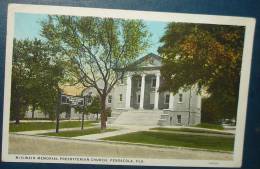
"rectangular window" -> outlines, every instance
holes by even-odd
[[[151,87],[154,88],[156,87],[156,78],[152,78],[151,81]]]
[[[177,123],[181,124],[181,115],[177,115]]]
[[[179,96],[179,103],[182,103],[183,101],[183,94],[180,93]]]
[[[109,95],[108,98],[108,103],[111,104],[112,102],[112,95]]]
[[[165,101],[164,102],[165,104],[169,104],[170,96],[171,95],[167,94],[165,96]]]
[[[141,88],[141,79],[138,79],[137,83],[137,87],[140,88]]]
[[[69,104],[70,99],[66,96],[62,95],[61,98],[61,104]]]
[[[124,78],[122,76],[120,79],[120,84],[124,84]]]
[[[155,98],[155,92],[151,92],[150,95],[150,104],[154,104]]]
[[[123,95],[121,93],[120,96],[119,100],[122,101],[123,101]]]
[[[140,103],[140,94],[138,94],[137,97],[137,103]]]

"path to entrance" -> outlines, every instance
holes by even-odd
[[[124,144],[119,144],[103,142],[88,141],[84,140],[66,139],[60,139],[49,137],[30,136],[22,135],[10,134],[9,139],[9,154],[40,155],[47,155],[81,156],[113,157],[145,158],[170,159],[186,159],[209,160],[232,160],[232,153],[213,152],[197,150],[193,150],[182,148],[170,148],[150,147],[138,145]]]
[[[111,128],[115,128],[119,129],[117,131],[100,133],[96,134],[87,135],[81,136],[73,137],[73,139],[88,140],[97,140],[105,138],[124,134],[133,133],[131,132],[145,131],[170,133],[171,133],[187,135],[208,136],[223,137],[229,137],[227,138],[234,137],[234,135],[229,135],[218,133],[220,134],[208,133],[185,132],[179,131],[172,131],[154,130],[149,130],[152,128],[159,127],[157,126],[142,126],[124,125],[110,125]],[[174,127],[177,128],[181,128],[179,127]],[[215,131],[217,130],[213,130],[211,131]],[[222,133],[226,133],[228,132],[224,132]],[[208,131],[210,131],[209,129]]]
[[[103,138],[115,136],[129,133],[141,131],[145,131],[160,132],[172,133],[188,135],[193,135],[208,136],[227,137],[234,137],[234,135],[227,135],[219,133],[220,134],[204,133],[194,133],[190,132],[174,131],[153,130],[151,130],[149,129],[157,127],[159,126],[143,126],[123,125],[114,125],[110,124],[109,127],[112,128],[117,129],[116,131],[100,133],[96,134],[86,135],[74,137],[72,137],[73,139],[86,140],[98,140]],[[49,130],[41,130],[27,131],[17,132],[17,134],[28,135],[40,135],[42,134],[51,132],[55,132],[55,129],[51,129]],[[76,127],[78,128],[64,128],[60,129],[61,133],[62,131],[75,130],[80,130],[80,128]],[[85,129],[99,127],[98,125],[90,127],[85,128]],[[181,128],[178,126],[176,127],[170,127],[173,128]],[[210,131],[212,129],[202,129]],[[187,128],[191,128],[193,127],[189,127]],[[217,130],[213,130],[211,131],[215,131]],[[223,133],[227,133],[229,132],[225,132]]]
[[[156,126],[137,126],[121,125],[110,125],[111,128],[119,129],[118,130],[111,132],[107,132],[96,134],[87,135],[81,136],[73,137],[74,139],[87,140],[98,140],[106,137],[110,137],[125,134],[135,132],[141,131],[145,131],[150,130],[148,129]]]

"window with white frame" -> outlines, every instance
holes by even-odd
[[[138,79],[137,82],[137,87],[140,88],[141,88],[141,79]]]
[[[120,84],[124,84],[124,77],[122,77],[119,79],[120,83]]]
[[[122,101],[123,101],[123,95],[121,93],[119,96],[119,100]]]
[[[156,79],[157,78],[153,77],[151,79],[151,87],[154,88],[156,87]]]
[[[181,115],[177,115],[177,123],[180,124],[181,124]]]
[[[140,103],[140,94],[137,94],[137,103]]]
[[[112,95],[109,95],[108,98],[108,104],[111,104],[112,102]]]
[[[178,102],[181,103],[183,102],[183,94],[181,93],[179,93],[179,97]]]
[[[150,104],[154,104],[155,98],[155,92],[150,92]]]
[[[86,98],[85,101],[88,105],[89,104],[93,101],[92,100],[91,98],[92,92],[89,92],[85,97]]]
[[[170,94],[167,94],[165,95],[164,104],[169,104],[170,96]]]

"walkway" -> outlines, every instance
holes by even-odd
[[[86,135],[82,136],[73,137],[73,139],[88,140],[98,140],[106,137],[110,137],[120,135],[134,132],[150,130],[148,129],[153,127],[155,126],[136,126],[120,125],[110,125],[110,128],[114,128],[118,129],[118,130],[110,132],[106,132],[97,134]]]
[[[153,132],[168,133],[172,133],[176,134],[189,135],[203,136],[207,136],[220,137],[224,137],[231,138],[236,137],[232,134],[228,135],[227,134],[223,134],[207,133],[196,133],[190,132],[176,131],[172,131],[156,130],[149,130]]]
[[[117,129],[119,130],[109,132],[105,132],[96,134],[86,135],[74,137],[72,137],[73,139],[82,140],[99,140],[103,138],[115,136],[129,133],[141,131],[163,132],[166,133],[174,133],[178,134],[191,135],[210,136],[223,137],[234,137],[234,135],[230,135],[218,133],[197,133],[177,131],[173,131],[155,130],[150,130],[150,128],[154,128],[159,126],[143,126],[123,125],[117,125],[111,124],[107,127]],[[40,130],[28,131],[16,132],[17,134],[28,135],[40,135],[45,133],[54,132],[55,132],[55,129],[51,129],[49,130]],[[60,131],[79,130],[81,129],[78,127],[76,128],[61,128]],[[206,129],[202,129],[203,130],[210,131],[216,131],[218,130]],[[96,126],[86,127],[85,129],[98,127]],[[184,127],[187,128],[192,128],[195,130],[197,129],[192,127]],[[182,128],[180,127],[170,127],[173,128]],[[225,133],[231,133],[229,132],[222,132]],[[198,129],[200,129],[201,130],[201,128],[196,128]]]
[[[47,130],[40,130],[26,131],[14,132],[14,133],[26,135],[37,135],[47,133],[54,132],[57,130],[55,129],[49,129]],[[65,131],[76,130],[80,130],[80,127],[75,127],[73,128],[60,128],[59,131]],[[97,126],[92,126],[90,127],[86,127],[83,129],[92,128],[96,127]]]

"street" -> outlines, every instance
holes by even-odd
[[[85,156],[108,157],[113,157],[146,158],[169,159],[185,159],[208,160],[232,160],[232,153],[214,152],[208,151],[194,150],[183,148],[172,148],[152,147],[139,145],[123,144],[112,143],[82,140],[55,138],[51,137],[31,136],[25,135],[9,134],[9,154],[40,155],[50,155],[73,156]]]

